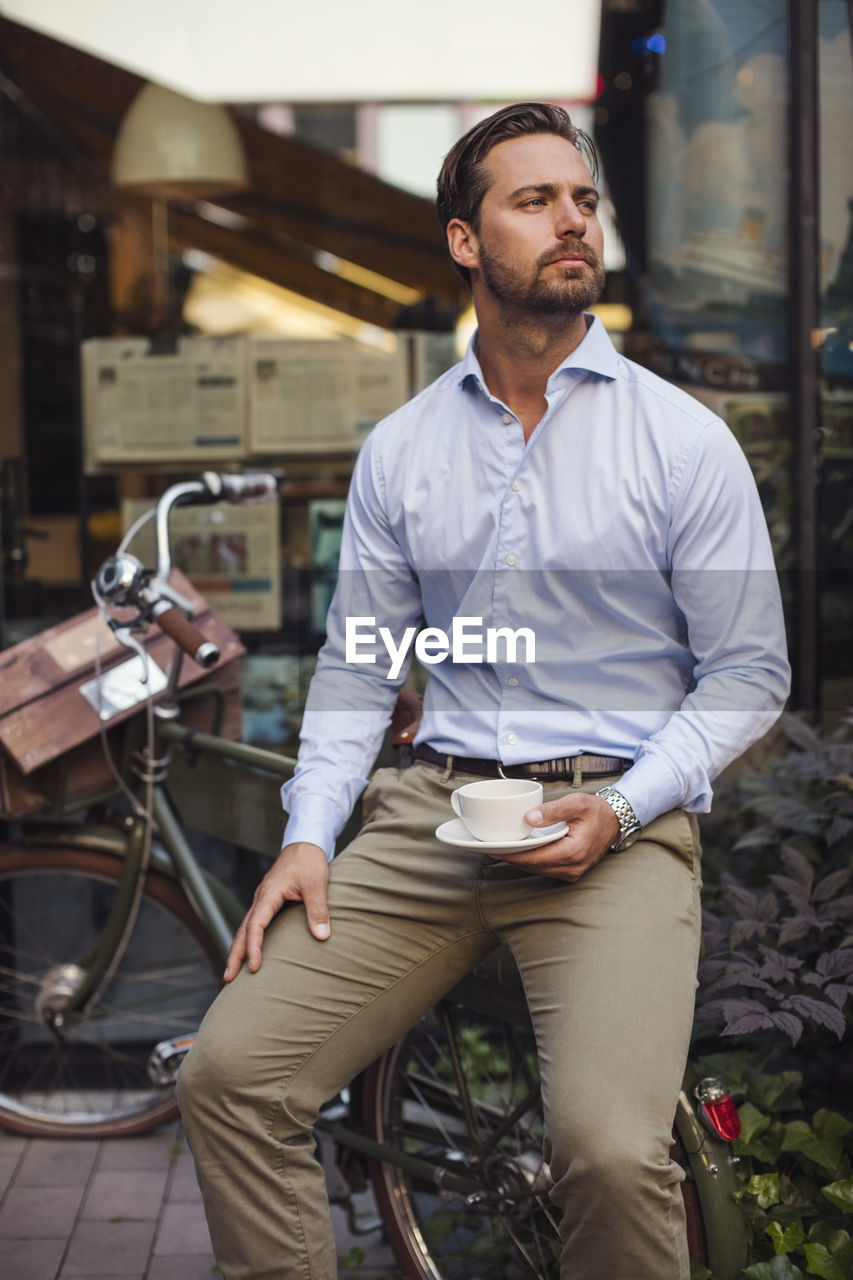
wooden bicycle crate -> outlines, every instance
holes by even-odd
[[[54,802],[63,767],[62,791],[65,801],[77,801],[108,787],[111,776],[103,754],[98,713],[80,691],[94,677],[100,626],[100,668],[105,674],[129,661],[141,664],[140,657],[118,643],[110,630],[100,621],[97,609],[91,609],[0,652],[0,817],[17,818],[49,809]],[[204,670],[187,657],[182,661],[179,688],[215,686],[225,695],[222,735],[237,740],[242,736],[239,660],[246,651],[236,634],[211,611],[206,601],[183,575],[175,571],[170,582],[193,606],[193,620],[205,636],[219,645],[220,659],[214,667]],[[150,659],[167,675],[173,643],[154,625],[140,639]],[[188,704],[181,721],[205,730],[212,726],[214,699],[195,696]],[[112,747],[116,748],[119,736],[117,727],[144,713],[141,702],[116,712],[105,724]]]

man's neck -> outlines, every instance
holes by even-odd
[[[486,385],[491,393],[505,403],[523,421],[526,440],[546,409],[545,394],[548,378],[580,343],[587,334],[587,323],[583,313],[550,317],[510,316],[487,306],[477,308],[478,326],[477,355]]]

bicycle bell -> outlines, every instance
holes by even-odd
[[[104,599],[115,605],[128,605],[136,602],[136,595],[144,583],[144,566],[136,557],[127,553],[111,555],[101,566],[96,576],[95,585],[98,594]]]

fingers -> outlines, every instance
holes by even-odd
[[[581,817],[588,806],[588,801],[596,799],[585,792],[567,793],[555,799],[544,803],[525,814],[525,821],[530,825],[535,827],[551,825],[563,820],[568,821]]]
[[[260,898],[260,889],[255,903],[239,927],[235,935],[223,975],[226,982],[232,981],[237,975],[245,959],[250,972],[257,972],[262,962],[262,946],[264,930],[279,908]]]
[[[247,918],[246,927],[246,959],[249,972],[254,973],[260,969],[262,962],[262,948],[264,931],[283,904],[283,899],[277,894],[260,897]]]
[[[232,981],[239,971],[245,955],[246,939],[246,924],[245,919],[236,932],[227,960],[223,976],[226,982]]]
[[[326,883],[327,877],[307,880],[302,885],[302,894],[309,929],[313,936],[319,940],[326,940],[330,935],[329,915],[326,894]]]
[[[535,829],[566,820],[570,829],[562,839],[503,854],[503,859],[526,871],[569,881],[576,881],[606,854],[618,834],[618,823],[610,806],[598,796],[583,792],[572,792],[545,803],[525,814],[525,821]]]
[[[244,962],[252,974],[261,969],[263,943],[265,930],[287,901],[302,901],[305,906],[309,928],[315,939],[324,940],[330,936],[329,916],[326,897],[328,866],[322,848],[307,843],[287,846],[257,889],[252,907],[237,930],[225,967],[224,978],[228,983],[237,976]]]
[[[546,846],[501,853],[500,859],[509,863],[530,874],[539,874],[567,881],[576,881],[598,860],[598,856],[579,842],[578,839],[569,835]]]
[[[595,794],[575,791],[568,793],[556,799],[543,804],[525,814],[525,821],[534,828],[551,825],[560,821],[567,821],[574,829],[574,834],[579,835],[583,832],[608,846],[618,837],[619,825],[615,814],[605,800]]]

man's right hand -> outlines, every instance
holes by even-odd
[[[319,846],[304,841],[286,846],[256,889],[251,907],[237,931],[228,958],[224,974],[225,981],[230,982],[238,973],[245,958],[250,972],[258,972],[262,962],[262,942],[265,929],[287,901],[300,901],[304,904],[310,933],[320,941],[330,937],[329,917],[326,896],[328,865],[325,854]]]

